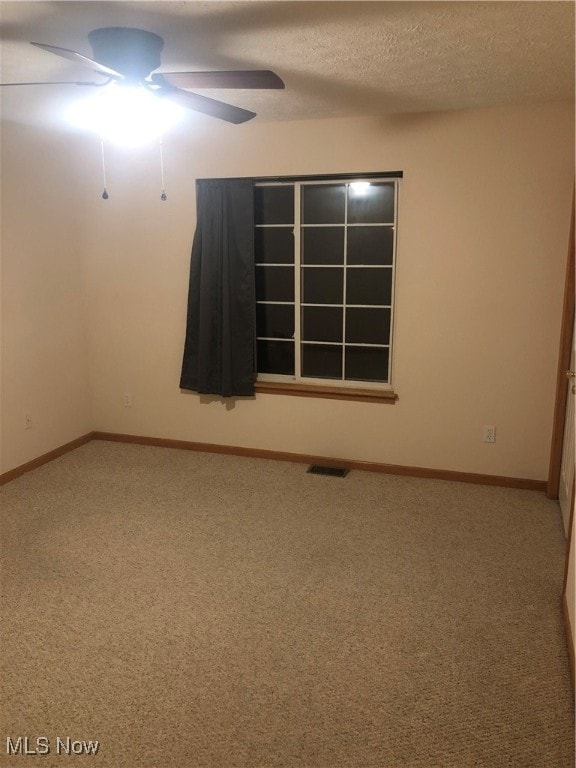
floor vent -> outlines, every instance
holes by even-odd
[[[314,474],[337,477],[344,477],[348,474],[350,470],[345,468],[323,466],[321,465],[311,465],[306,472]]]

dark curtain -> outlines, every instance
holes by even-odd
[[[197,224],[192,248],[186,336],[180,385],[184,389],[226,397],[254,395],[255,365],[254,206],[253,201],[253,181],[243,179],[197,181]]]

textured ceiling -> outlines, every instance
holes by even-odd
[[[0,2],[1,58],[1,82],[37,80],[86,79],[87,70],[28,44],[32,40],[72,49],[92,56],[86,33],[100,26],[133,26],[159,33],[165,40],[161,70],[271,68],[286,82],[286,91],[201,91],[257,112],[258,119],[271,121],[459,109],[504,104],[574,98],[574,2],[285,2],[281,1],[203,2],[25,2]],[[78,87],[2,88],[2,117],[17,120],[49,120],[56,106],[78,96]]]

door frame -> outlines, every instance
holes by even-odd
[[[562,599],[562,613],[564,622],[571,673],[571,679],[573,687],[576,692],[576,663],[575,640],[573,629],[570,619],[570,612],[568,602],[567,589],[569,570],[570,558],[576,556],[571,547],[574,519],[575,496],[576,486],[574,481],[572,485],[571,504],[567,541],[568,543],[568,549],[566,557],[563,582]]]
[[[569,241],[562,316],[556,387],[556,394],[549,470],[546,493],[549,499],[558,499],[566,412],[566,405],[568,390],[572,383],[566,376],[566,371],[569,369],[574,329],[575,305],[575,244],[574,219],[575,197],[573,192]]]

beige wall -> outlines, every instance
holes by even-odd
[[[11,245],[4,369],[9,402],[7,468],[91,429],[436,468],[540,479],[547,474],[573,170],[573,104],[549,105],[373,119],[349,119],[232,126],[191,115],[185,130],[165,139],[167,202],[162,204],[157,151],[108,151],[108,201],[102,201],[97,141],[79,138],[83,161],[78,166],[76,148],[53,147],[57,161],[43,156],[35,135],[15,137],[8,162],[11,178],[18,177],[16,200],[2,202]],[[180,391],[178,385],[184,333],[190,248],[195,224],[194,180],[198,177],[336,173],[403,169],[400,197],[394,385],[400,399],[395,406],[264,395],[227,404]],[[58,198],[63,168],[72,170],[64,187],[77,195],[80,232],[67,236],[74,200]],[[27,407],[50,426],[50,433],[24,433],[20,423]],[[89,361],[83,355],[82,296],[86,297]],[[497,442],[491,446],[482,442],[483,424],[497,425]],[[26,186],[35,180],[40,164],[42,184],[26,202]],[[85,263],[86,291],[74,244],[76,236]],[[122,406],[124,391],[133,395],[132,408]],[[27,261],[44,266],[39,274],[26,268]],[[85,373],[89,373],[92,397],[86,398]],[[37,216],[41,226],[34,232],[27,224]],[[52,254],[50,270],[42,253]]]
[[[89,316],[91,375],[94,392],[94,426],[100,430],[418,466],[539,479],[547,476],[573,169],[573,104],[370,119],[345,119],[231,126],[192,116],[185,132],[165,140],[168,201],[161,204],[157,153],[115,151],[109,155],[110,199],[104,204],[95,193],[88,209]],[[394,386],[400,398],[395,406],[266,395],[226,405],[179,391],[178,382],[184,331],[190,246],[194,229],[194,181],[198,177],[336,173],[362,171],[404,170],[400,194]],[[497,425],[497,443],[490,445],[482,442],[483,424]],[[133,408],[122,407],[123,392],[132,393]]]
[[[83,276],[80,248],[81,208],[75,176],[71,171],[74,148],[62,135],[19,125],[4,124],[2,128],[1,191],[1,332],[0,471],[5,472],[88,432],[91,422],[86,346]],[[25,414],[31,415],[32,427],[26,431],[24,424]]]

